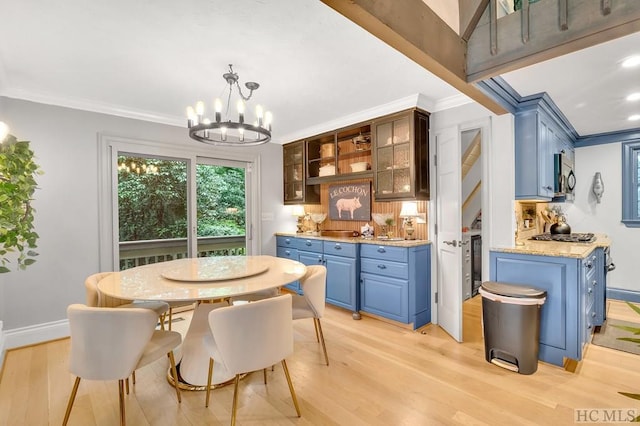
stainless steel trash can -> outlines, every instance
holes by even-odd
[[[541,308],[546,299],[546,291],[523,285],[489,281],[482,284],[478,292],[482,295],[482,311],[486,361],[504,368],[526,375],[533,374],[537,369],[538,361]]]

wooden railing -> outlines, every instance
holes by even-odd
[[[126,242],[119,243],[119,266],[121,270],[143,265],[184,258],[188,257],[187,238],[176,238],[172,239],[149,240]],[[198,257],[241,255],[246,255],[246,245],[245,236],[225,236],[221,237],[198,237]]]

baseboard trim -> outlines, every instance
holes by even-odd
[[[607,288],[607,298],[637,303],[640,303],[640,292],[631,290],[611,288]]]
[[[37,344],[70,336],[68,319],[62,320],[4,331],[0,328],[0,367],[4,362],[5,352],[10,349]]]

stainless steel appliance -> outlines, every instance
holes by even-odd
[[[576,178],[573,169],[574,169],[573,158],[563,150],[563,151],[554,155],[554,197],[563,197],[567,200],[573,200],[574,196],[574,190],[576,182]]]
[[[555,234],[545,233],[536,235],[530,238],[531,240],[546,241],[572,242],[575,243],[591,243],[596,241],[596,236],[592,233],[579,233],[559,234]]]

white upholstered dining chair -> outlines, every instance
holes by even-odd
[[[322,265],[311,265],[307,267],[307,274],[299,280],[303,294],[299,295],[296,294],[292,296],[293,309],[292,314],[293,320],[309,318],[313,318],[317,341],[322,343],[323,351],[327,367],[329,362],[324,338],[320,320],[324,314],[325,306],[327,269]]]
[[[298,417],[300,417],[300,411],[285,359],[293,352],[293,332],[291,295],[286,295],[215,309],[210,312],[208,318],[211,333],[203,341],[210,354],[209,370],[205,404],[208,408],[213,371],[217,379],[222,381],[235,378],[231,425],[235,425],[240,374],[264,369],[280,362],[284,371],[292,398]]]
[[[66,410],[63,425],[67,424],[81,379],[96,380],[118,380],[119,390],[120,424],[125,426],[126,420],[124,397],[124,380],[136,370],[168,354],[174,383],[178,384],[178,379],[173,350],[181,344],[181,336],[179,332],[156,330],[157,316],[152,310],[141,308],[116,308],[90,307],[80,304],[69,305],[67,311],[71,337],[71,344],[69,370],[76,377]],[[179,389],[176,384],[175,389],[178,402],[182,402]]]

